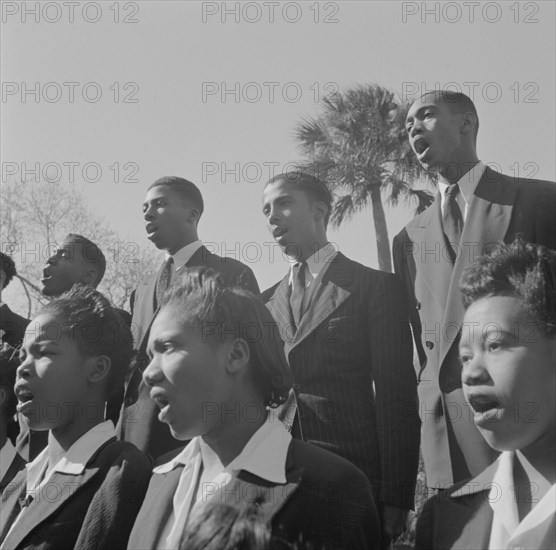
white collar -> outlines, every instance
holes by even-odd
[[[45,449],[31,462],[26,465],[27,471],[27,491],[29,492],[36,488],[39,483],[41,485],[55,472],[77,475],[82,474],[85,469],[88,462],[100,447],[111,439],[116,437],[116,433],[112,421],[108,420],[93,427],[77,440],[61,457],[43,480],[40,479],[48,466],[49,451],[52,443],[49,436],[49,443]]]
[[[458,180],[457,184],[460,190],[461,195],[467,205],[469,205],[473,197],[476,188],[486,168],[482,161],[479,161]],[[438,182],[439,189],[441,194],[442,201],[444,201],[446,190],[450,184],[440,175]]]
[[[8,438],[0,451],[0,480],[3,479],[11,465],[17,453],[14,447],[9,438]]]
[[[194,254],[203,244],[201,240],[196,240],[181,248],[174,255],[166,254],[166,259],[171,256],[174,261],[174,270],[177,271],[181,269],[191,258]]]
[[[306,268],[312,277],[313,280],[317,278],[320,272],[331,262],[338,252],[336,248],[335,244],[329,242],[319,249],[312,255],[305,260],[307,266]],[[290,284],[292,283],[293,277],[293,266],[299,262],[294,258],[288,256],[288,260],[291,266],[290,271]]]
[[[268,420],[252,436],[238,456],[229,463],[225,470],[231,472],[246,471],[272,483],[286,483],[285,471],[287,454],[292,437],[281,422],[270,416]],[[179,466],[190,466],[194,464],[201,452],[201,437],[195,437],[173,460],[154,469],[153,473],[160,474],[167,473]]]

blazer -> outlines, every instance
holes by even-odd
[[[368,480],[358,469],[338,456],[297,440],[291,440],[286,460],[286,484],[274,484],[242,470],[222,492],[213,497],[231,504],[238,504],[240,498],[248,498],[250,502],[262,497],[263,518],[270,523],[273,537],[278,537],[289,542],[312,541],[315,549],[340,550],[359,550],[379,548],[380,529],[378,515]],[[168,473],[153,474],[143,505],[135,523],[129,540],[128,549],[153,549],[157,542],[172,510],[173,499],[183,468],[178,466]],[[169,460],[178,453],[172,452]]]
[[[416,532],[415,550],[488,550],[493,522],[493,510],[489,502],[490,487],[494,487],[493,504],[500,495],[501,487],[492,480],[499,463],[494,463],[473,479],[459,483],[433,497],[426,502],[418,521]],[[552,549],[556,548],[556,518],[548,509],[539,513],[534,529],[529,522],[529,528],[521,527],[521,534],[514,533],[514,539],[509,548],[524,548]]]
[[[21,471],[2,494],[2,511],[0,517],[0,539],[5,548],[12,550],[28,549],[55,550],[72,549],[79,550],[125,548],[130,532],[146,491],[151,471],[151,461],[131,444],[118,441],[114,438],[101,446],[87,464],[83,474],[75,475],[56,472],[37,496],[24,511],[25,517],[20,520],[8,535],[9,529],[21,510],[21,501],[26,495],[26,470]]]
[[[25,468],[26,461],[23,459],[16,450],[16,453],[9,467],[4,476],[0,481],[0,493],[2,493],[7,486],[12,482],[14,478],[19,472]]]
[[[293,375],[296,404],[296,419],[292,427],[292,435],[338,454],[351,462],[366,474],[372,485],[376,500],[406,509],[413,508],[415,483],[418,465],[420,423],[417,411],[416,378],[412,366],[412,351],[411,336],[407,330],[407,308],[401,285],[395,275],[368,268],[338,253],[332,258],[295,332],[289,300],[289,274],[279,283],[263,293],[263,299],[281,329],[287,359]]]
[[[409,300],[410,319],[414,335],[418,359],[416,369],[419,375],[418,389],[421,415],[423,422],[422,445],[428,485],[442,489],[483,470],[496,456],[475,428],[461,389],[461,367],[458,357],[458,341],[464,313],[459,284],[464,268],[499,241],[512,242],[519,232],[527,241],[556,248],[556,185],[551,182],[519,179],[503,175],[486,167],[470,203],[460,242],[460,249],[454,264],[450,259],[445,248],[439,195],[428,209],[414,219],[394,238],[393,253],[395,270],[402,280]]]
[[[142,373],[149,361],[146,352],[150,328],[158,310],[156,299],[156,288],[158,274],[132,292],[131,296],[132,328],[135,348],[138,352],[137,366],[132,373],[126,385],[123,406],[117,426],[117,431],[119,438],[132,443],[140,449],[155,458],[184,444],[173,438],[168,426],[158,420],[158,408],[149,396],[149,391],[142,380]],[[229,284],[241,286],[259,295],[259,287],[251,269],[235,259],[221,257],[211,253],[202,245],[193,255],[187,263],[187,267],[207,266],[222,274]]]

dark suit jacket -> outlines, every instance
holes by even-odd
[[[289,302],[289,275],[262,295],[281,330],[285,344],[285,352],[293,374],[297,406],[297,418],[291,434],[342,456],[362,470],[371,481],[377,500],[407,509],[412,508],[418,461],[420,424],[417,411],[416,378],[412,366],[412,338],[407,336],[406,303],[397,276],[371,269],[353,261],[338,253],[328,266],[295,333]]]
[[[242,470],[219,495],[215,495],[216,500],[223,498],[230,504],[238,504],[238,496],[254,501],[259,494],[262,498],[263,517],[271,524],[272,535],[290,542],[297,542],[301,538],[305,541],[313,541],[315,549],[340,550],[358,550],[378,548],[380,532],[378,516],[369,482],[357,468],[339,457],[303,442],[291,440],[286,461],[286,484],[274,484]],[[128,549],[150,549],[154,547],[172,510],[172,499],[184,467],[177,467],[165,474],[153,474],[145,499],[129,540]],[[173,451],[172,457],[178,453]]]
[[[458,345],[464,310],[458,285],[464,268],[499,241],[511,242],[519,232],[528,241],[556,248],[556,184],[548,182],[512,178],[496,172],[487,167],[475,191],[475,196],[469,207],[460,243],[460,249],[454,265],[450,260],[445,248],[441,217],[440,197],[424,212],[415,218],[395,237],[393,249],[395,270],[404,283],[409,302],[410,318],[414,331],[418,357],[420,411],[423,421],[423,448],[428,486],[444,488],[481,471],[495,456],[475,428],[461,390],[461,366],[458,359]]]
[[[7,344],[11,349],[6,349],[0,358],[0,376],[2,416],[2,421],[7,423],[8,436],[15,445],[17,436],[19,432],[19,425],[15,418],[15,411],[17,399],[13,390],[16,376],[16,370],[19,364],[19,357],[16,349],[21,345],[29,320],[15,313],[4,303],[0,308],[0,330],[2,334],[1,344]]]
[[[101,447],[89,461],[83,473],[79,475],[55,473],[34,500],[24,511],[25,517],[19,520],[7,537],[8,532],[20,509],[20,499],[25,497],[26,487],[26,471],[20,472],[2,495],[2,513],[0,519],[0,541],[11,550],[29,549],[54,550],[73,549],[89,550],[93,548],[110,550],[125,548],[133,523],[142,503],[151,473],[151,461],[131,444],[112,440]]]
[[[120,438],[135,444],[138,448],[154,457],[158,457],[184,444],[173,438],[167,425],[158,421],[158,408],[150,398],[148,389],[142,381],[142,372],[148,363],[146,350],[150,328],[158,309],[156,301],[156,287],[157,275],[135,290],[131,297],[132,324],[135,346],[138,351],[138,366],[132,374],[126,386],[124,403],[117,430]],[[240,262],[231,258],[223,258],[211,253],[203,246],[195,252],[185,266],[189,267],[206,266],[220,273],[230,285],[239,285],[258,295],[259,288],[252,270]]]
[[[26,463],[24,459],[16,452],[16,453],[9,467],[4,476],[0,481],[0,493],[2,493],[8,484],[10,484],[18,473],[25,468]]]

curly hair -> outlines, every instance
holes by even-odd
[[[5,288],[17,273],[14,261],[11,257],[1,252],[0,253],[0,269],[5,275],[4,283],[3,284],[2,289]]]
[[[58,320],[63,322],[64,331],[70,334],[75,340],[81,353],[86,357],[105,355],[110,358],[111,362],[110,374],[107,380],[107,398],[121,389],[130,366],[133,355],[132,335],[129,327],[105,297],[98,291],[80,284],[76,284],[67,292],[49,302],[40,310],[39,314],[50,314]]]
[[[263,389],[266,406],[274,407],[284,403],[292,384],[292,376],[284,354],[282,341],[279,334],[277,325],[261,300],[250,292],[242,288],[229,286],[220,274],[208,267],[186,269],[179,281],[167,290],[162,300],[161,308],[172,306],[176,309],[179,319],[183,326],[190,326],[200,331],[204,340],[213,345],[241,338],[248,344],[250,352],[250,368],[256,384]]]
[[[490,296],[510,296],[520,298],[528,314],[537,321],[546,336],[556,335],[556,252],[543,246],[528,243],[519,236],[512,244],[500,243],[464,270],[460,285],[465,307],[482,298]]]

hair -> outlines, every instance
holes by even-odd
[[[4,278],[2,289],[4,289],[9,283],[17,273],[14,261],[11,257],[1,252],[0,253],[0,269],[5,275],[5,280]]]
[[[49,314],[62,322],[63,330],[69,333],[76,343],[81,354],[86,357],[105,355],[111,359],[110,373],[106,385],[106,391],[107,399],[112,394],[122,389],[133,355],[132,335],[129,327],[118,313],[101,293],[80,283],[75,285],[68,291],[48,303],[40,310],[40,314]]]
[[[147,190],[160,186],[166,186],[179,195],[181,199],[193,205],[199,212],[199,219],[204,210],[204,203],[202,195],[198,187],[190,181],[180,177],[174,176],[165,176],[158,179],[149,186]]]
[[[529,244],[519,236],[512,244],[501,243],[489,251],[464,270],[460,286],[466,308],[479,299],[492,296],[509,296],[521,299],[529,317],[537,322],[547,338],[556,335],[556,252],[541,245]]]
[[[100,283],[104,276],[106,269],[106,259],[100,248],[90,240],[83,236],[78,234],[70,233],[64,239],[64,243],[76,245],[80,248],[80,258],[87,263],[95,268],[98,273],[98,280],[96,281],[95,288]],[[72,258],[75,260],[75,253]]]
[[[190,550],[270,550],[271,533],[269,527],[263,518],[261,509],[257,502],[244,501],[236,506],[222,502],[215,501],[196,508],[193,512],[191,518],[185,529],[179,548]]]
[[[462,114],[470,111],[476,118],[476,123],[474,131],[474,139],[476,140],[479,128],[479,117],[475,106],[472,100],[466,95],[462,93],[449,90],[436,90],[432,91],[427,91],[421,95],[420,99],[424,100],[431,95],[436,103],[444,103],[448,105],[452,113]]]
[[[332,211],[333,196],[326,184],[316,177],[310,174],[298,170],[279,174],[270,179],[264,187],[280,181],[292,184],[305,193],[314,201],[319,201],[324,203],[328,210],[324,220],[326,228]]]
[[[255,382],[263,391],[265,405],[275,407],[284,403],[292,384],[292,376],[284,354],[282,341],[279,334],[277,325],[261,300],[249,291],[242,288],[229,286],[222,275],[208,267],[186,269],[176,283],[166,291],[161,303],[161,308],[172,307],[177,310],[179,319],[184,326],[191,326],[197,329],[209,345],[217,345],[233,339],[242,339],[247,343],[250,353],[250,370]]]

